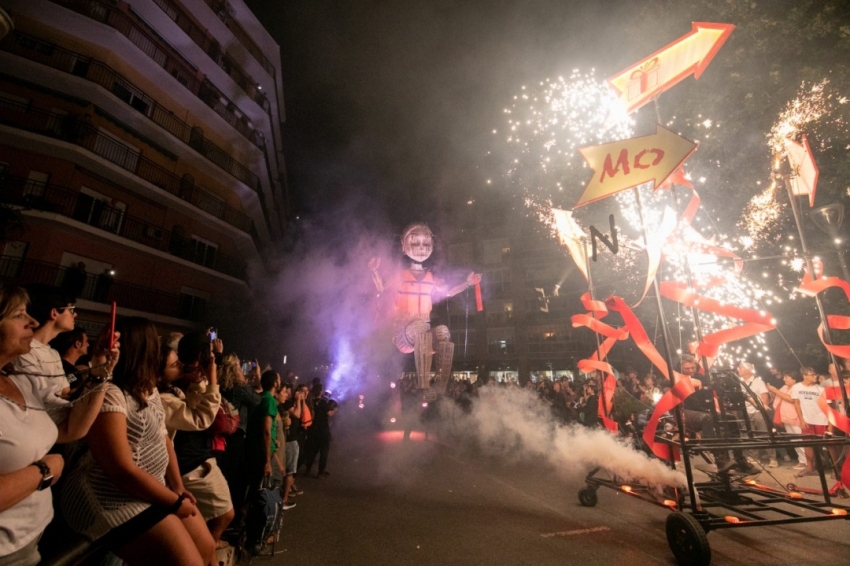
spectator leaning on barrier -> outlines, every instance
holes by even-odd
[[[83,395],[70,410],[63,404],[58,407],[64,415],[58,427],[48,412],[57,408],[54,388],[39,387],[45,382],[30,376],[15,373],[12,362],[29,352],[37,322],[27,314],[27,294],[24,290],[0,283],[0,433],[0,565],[30,566],[39,562],[38,542],[42,532],[53,517],[52,497],[49,489],[63,473],[64,461],[61,455],[47,453],[55,442],[70,442],[85,435],[101,407],[104,384],[118,360],[118,346],[108,353],[97,351],[93,357],[95,364]]]
[[[173,442],[183,486],[195,497],[198,509],[206,521],[215,542],[219,546],[222,534],[235,516],[227,482],[218,465],[213,453],[213,435],[210,429],[220,408],[221,399],[217,377],[217,368],[213,360],[211,342],[199,334],[188,334],[181,339],[178,346],[179,354],[166,345],[162,346],[162,370],[159,381],[159,389],[165,413],[166,429]]]
[[[114,382],[108,385],[103,406],[89,433],[88,448],[70,474],[62,493],[63,514],[71,528],[92,540],[144,513],[171,512],[136,539],[113,551],[130,566],[201,566],[214,560],[215,546],[206,524],[196,509],[194,496],[184,488],[172,443],[166,432],[164,411],[156,385],[160,364],[160,345],[155,326],[146,319],[134,317],[118,320],[124,352],[114,372]]]

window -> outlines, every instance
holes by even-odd
[[[511,275],[509,270],[506,269],[487,271],[483,276],[482,283],[489,297],[497,297],[509,294],[512,290],[511,281]]]
[[[474,260],[473,251],[473,243],[461,243],[459,244],[453,244],[449,246],[449,263],[452,265],[468,266],[472,264]]]
[[[213,267],[215,264],[216,254],[218,249],[218,245],[193,234],[190,241],[190,256],[188,259],[194,263],[208,267]]]
[[[23,191],[23,195],[32,199],[38,199],[44,196],[46,186],[48,183],[50,177],[49,173],[31,170],[28,175]]]
[[[505,324],[513,321],[513,303],[510,301],[497,301],[490,302],[487,313],[487,322],[491,324]]]
[[[79,221],[117,234],[121,228],[126,211],[126,204],[90,189],[82,186],[74,211],[73,218]]]
[[[208,293],[188,287],[183,287],[181,290],[178,317],[190,320],[202,320],[205,316],[210,296]]]
[[[492,354],[510,354],[515,353],[516,349],[515,334],[514,328],[492,328],[487,330],[488,352]]]
[[[150,108],[149,102],[142,98],[137,90],[123,81],[116,81],[113,84],[112,91],[116,96],[146,116]]]
[[[564,325],[548,325],[544,326],[530,328],[527,335],[528,351],[530,354],[541,353],[560,353],[566,350],[570,337],[570,334]]]
[[[23,262],[27,253],[29,243],[21,241],[9,241],[4,244],[0,258],[0,277],[13,279],[18,276],[23,266]]]
[[[482,248],[481,261],[485,264],[497,264],[502,263],[505,256],[505,249],[509,255],[510,250],[508,240],[505,238],[498,238],[500,239],[487,240],[482,243]]]

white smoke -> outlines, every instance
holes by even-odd
[[[546,462],[562,477],[569,478],[584,474],[596,467],[600,467],[628,481],[639,481],[649,485],[681,487],[687,484],[683,474],[619,441],[606,430],[585,428],[578,425],[563,425],[554,421],[548,407],[533,393],[523,389],[490,386],[479,389],[480,397],[474,402],[471,414],[462,418],[462,428],[473,434],[481,451],[488,455],[516,461]],[[445,412],[455,412],[454,407],[447,406]]]

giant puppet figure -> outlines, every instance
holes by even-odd
[[[385,284],[379,272],[380,258],[374,258],[369,261],[372,277],[379,294],[393,287],[396,292],[394,317],[395,323],[393,341],[398,350],[405,354],[414,353],[419,389],[430,389],[430,374],[434,353],[437,357],[436,374],[438,391],[443,392],[451,374],[454,345],[451,341],[448,326],[441,325],[431,329],[430,314],[436,297],[451,297],[480,282],[481,275],[470,272],[465,282],[451,288],[446,289],[430,270],[423,268],[422,263],[430,257],[433,249],[433,234],[425,223],[417,222],[405,227],[401,240],[403,253],[413,261],[410,266],[399,273],[389,286]]]

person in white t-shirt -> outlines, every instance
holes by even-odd
[[[58,425],[67,413],[58,409],[68,404],[67,395],[70,390],[70,385],[59,353],[47,344],[60,334],[74,329],[76,315],[73,297],[66,296],[60,289],[45,285],[32,285],[27,290],[31,301],[27,312],[39,323],[35,330],[30,351],[16,359],[13,363],[15,372],[21,375],[26,375],[41,390],[45,390],[44,401],[57,408],[50,415]]]
[[[747,415],[753,431],[767,432],[767,424],[761,412],[758,407],[758,400],[765,407],[769,407],[769,395],[768,390],[762,378],[755,375],[753,364],[744,361],[740,363],[737,369],[738,374],[742,381],[747,387],[742,386],[742,390],[745,394]],[[777,467],[778,463],[774,455],[772,455],[765,449],[758,449],[758,457],[763,463],[767,463],[769,467]],[[754,399],[750,392],[759,398]]]
[[[803,434],[822,436],[827,433],[830,425],[827,416],[818,405],[818,400],[824,391],[823,387],[817,383],[817,374],[812,367],[802,367],[801,372],[803,381],[791,387],[790,396],[794,401]],[[814,456],[813,448],[807,446],[805,450],[807,462],[807,468],[800,472],[797,476],[812,475],[816,473],[813,468]]]

